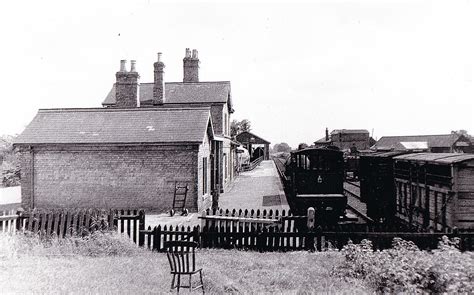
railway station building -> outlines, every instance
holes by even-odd
[[[159,52],[157,61],[153,64],[154,72],[154,81],[150,83],[140,83],[135,61],[131,61],[129,71],[125,60],[120,61],[120,68],[116,75],[116,79],[100,108],[76,109],[57,109],[39,110],[36,116],[14,143],[22,155],[22,204],[23,208],[90,207],[113,208],[141,208],[162,212],[171,209],[175,182],[186,182],[189,186],[186,208],[193,212],[208,209],[212,202],[212,196],[225,191],[234,178],[233,160],[236,144],[230,137],[230,117],[233,112],[230,81],[199,82],[199,60],[197,50],[186,49],[183,65],[183,82],[164,82],[164,65]]]

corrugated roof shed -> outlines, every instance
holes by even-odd
[[[472,160],[474,160],[474,154],[447,153],[417,153],[413,154],[401,155],[394,158],[396,160],[412,161],[411,160],[428,162],[432,163],[447,164],[457,163]]]
[[[337,133],[346,134],[369,134],[369,132],[367,130],[363,129],[336,129],[332,131],[331,130],[331,134],[339,134]]]
[[[37,114],[20,136],[16,138],[14,144],[93,144],[116,143],[201,143],[209,129],[213,132],[210,123],[210,108],[202,107],[200,108],[178,108],[168,109],[164,108],[130,109],[61,109],[39,110]]]
[[[203,82],[187,83],[179,82],[165,83],[165,104],[201,103],[225,103],[230,100],[231,90],[230,81],[219,81],[217,82]],[[139,100],[142,105],[152,101],[153,97],[153,83],[141,83],[139,86]],[[115,90],[115,83],[102,104],[105,106],[113,105],[116,103]]]
[[[374,148],[383,149],[389,149],[402,150],[406,148],[400,142],[427,142],[429,148],[436,147],[450,147],[459,139],[460,135],[454,134],[446,134],[442,135],[426,135],[404,136],[386,136],[382,137],[378,140],[374,146]]]

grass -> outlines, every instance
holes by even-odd
[[[166,254],[160,253],[153,253],[147,250],[137,248],[129,242],[114,235],[97,236],[88,240],[71,239],[60,243],[53,239],[44,245],[37,237],[29,237],[0,235],[0,262],[0,291],[10,293],[60,293],[64,292],[83,293],[168,293],[171,280]],[[344,259],[343,255],[336,252],[316,253],[302,252],[280,253],[261,253],[232,250],[211,250],[203,249],[198,251],[198,259],[197,264],[203,268],[205,289],[207,293],[216,294],[266,293],[307,294],[319,292],[330,293],[361,293],[374,292],[358,279],[346,279],[331,275],[330,272],[334,265],[340,264]]]

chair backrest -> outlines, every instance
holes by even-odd
[[[164,243],[167,250],[167,255],[170,266],[172,272],[180,273],[193,272],[196,270],[195,261],[195,248],[198,247],[198,243],[190,241],[172,241]]]

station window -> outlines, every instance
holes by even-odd
[[[203,164],[202,168],[203,176],[202,182],[203,180],[203,194],[204,196],[207,192],[207,163],[207,157],[204,157],[203,160]]]
[[[228,167],[227,158],[227,154],[224,153],[223,157],[224,167],[224,178],[227,179],[228,175]]]

